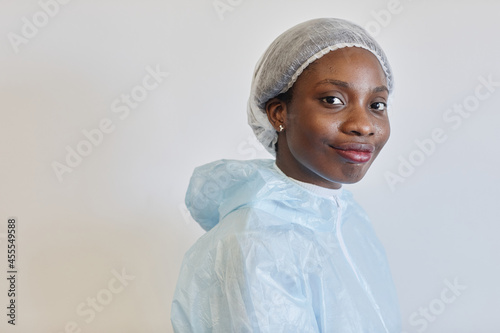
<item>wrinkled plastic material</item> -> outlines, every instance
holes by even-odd
[[[333,18],[321,18],[304,22],[293,27],[286,31],[274,40],[257,63],[254,73],[248,105],[248,122],[258,139],[270,154],[275,155],[275,145],[277,141],[277,133],[268,120],[265,109],[265,103],[270,99],[288,90],[294,83],[305,68],[311,63],[332,51],[346,47],[361,47],[373,53],[379,61],[386,75],[389,92],[393,91],[393,74],[385,53],[378,44],[362,27],[345,20]]]
[[[176,333],[197,332],[252,332],[287,333],[296,332],[363,333],[402,332],[396,295],[385,254],[366,215],[347,190],[342,190],[338,196],[327,198],[311,192],[276,170],[272,160],[236,161],[222,160],[198,167],[192,176],[185,202],[193,217],[207,231],[186,254],[182,266],[172,306],[171,319]]]

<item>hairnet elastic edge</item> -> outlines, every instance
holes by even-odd
[[[338,44],[332,45],[325,48],[315,54],[309,58],[296,70],[287,86],[281,90],[278,94],[284,93],[290,89],[294,85],[298,78],[307,67],[312,63],[329,53],[336,50],[348,47],[358,47],[366,50],[373,54],[377,59],[382,67],[387,80],[388,85],[391,79],[389,89],[392,93],[392,78],[389,77],[389,70],[380,56],[374,52],[368,47],[358,43],[340,43]]]

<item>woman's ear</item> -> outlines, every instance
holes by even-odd
[[[282,131],[286,126],[286,122],[287,106],[285,102],[277,98],[272,98],[266,103],[265,108],[267,115],[268,119],[275,129],[278,132]]]

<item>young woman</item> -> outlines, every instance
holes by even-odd
[[[341,19],[315,19],[295,26],[278,37],[267,50],[256,67],[248,109],[249,122],[259,140],[275,156],[276,160],[233,161],[221,160],[197,168],[192,176],[185,202],[194,219],[207,231],[185,255],[172,307],[171,317],[175,332],[357,332],[401,332],[401,325],[397,299],[385,254],[365,213],[341,185],[360,181],[390,136],[390,129],[387,111],[387,102],[393,86],[392,73],[384,53],[375,41],[360,27]]]

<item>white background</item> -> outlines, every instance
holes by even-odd
[[[364,180],[349,188],[368,212],[387,251],[400,300],[405,332],[468,333],[500,332],[500,288],[498,207],[500,196],[498,171],[500,134],[500,45],[498,41],[500,2],[483,0],[469,1],[380,0],[350,1],[219,0],[227,9],[216,11],[213,0],[169,1],[73,1],[52,8],[53,16],[44,15],[37,0],[0,2],[0,288],[0,331],[31,333],[91,332],[96,333],[148,333],[171,332],[170,304],[183,255],[203,232],[187,215],[182,202],[193,167],[221,158],[244,159],[270,157],[255,141],[246,121],[246,106],[254,64],[273,39],[286,29],[305,20],[318,17],[341,17],[370,28],[386,52],[395,72],[396,88],[391,115],[392,137]],[[18,217],[18,264],[16,326],[7,325],[7,217]],[[123,94],[139,93],[148,68],[170,73],[127,115],[113,112],[112,103]],[[87,149],[80,162],[58,178],[54,163],[66,164],[68,149]],[[114,128],[88,148],[83,131],[95,130],[107,118]],[[428,142],[437,127],[447,139],[432,147]],[[497,83],[490,88],[478,87],[482,101],[474,97],[481,77]],[[466,103],[471,111],[459,116],[453,112],[453,106]],[[25,39],[26,23],[35,21],[40,26]],[[386,175],[404,174],[391,188]],[[400,161],[411,159],[417,166],[405,170]],[[427,154],[414,142],[427,142]],[[123,283],[116,279],[116,274],[128,277]],[[449,284],[459,284],[459,289],[450,289]]]

